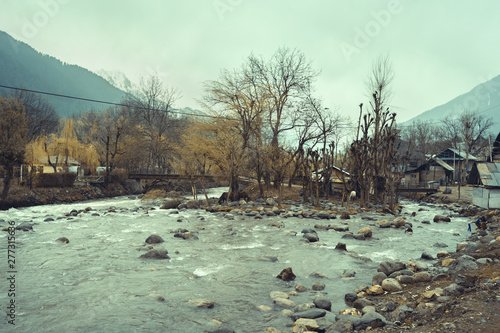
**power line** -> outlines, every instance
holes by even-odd
[[[30,89],[14,87],[0,84],[0,88],[5,88],[13,90],[29,92],[45,95],[77,100],[89,102],[98,103],[115,106],[130,107],[130,105],[125,104],[121,103],[111,102],[99,100],[80,97],[40,91]],[[166,111],[157,109],[153,109],[154,111],[167,112],[186,116],[190,116],[210,118],[216,118],[230,120],[237,120],[233,119],[224,117],[220,117],[202,114],[189,113],[177,111]],[[143,107],[136,107],[142,109],[146,109]]]

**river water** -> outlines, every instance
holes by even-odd
[[[123,197],[82,203],[33,207],[0,212],[0,226],[5,227],[11,221],[18,225],[24,222],[35,223],[32,231],[16,231],[15,276],[15,297],[8,295],[7,232],[0,233],[1,265],[0,303],[2,310],[0,332],[201,332],[214,330],[218,327],[229,327],[238,332],[263,332],[268,326],[288,331],[292,322],[268,296],[271,291],[292,291],[297,282],[310,288],[314,282],[323,281],[327,287],[321,293],[331,300],[333,314],[345,308],[344,295],[362,284],[370,284],[378,263],[388,259],[406,261],[419,258],[423,250],[435,255],[441,249],[434,246],[437,242],[449,245],[445,250],[453,252],[457,243],[468,236],[466,218],[453,217],[451,223],[432,223],[435,214],[449,215],[450,211],[444,207],[404,202],[403,217],[413,224],[413,235],[398,229],[381,229],[375,226],[378,220],[392,216],[371,212],[354,215],[347,222],[354,233],[362,227],[369,226],[373,229],[373,240],[341,239],[345,232],[318,231],[320,242],[305,243],[300,232],[317,224],[340,223],[340,220],[319,220],[295,217],[289,218],[264,216],[261,220],[238,214],[234,220],[225,219],[224,213],[209,213],[202,210],[184,210],[172,215],[172,210],[149,209],[137,198]],[[145,260],[138,257],[145,252],[145,239],[152,234],[159,234],[166,242],[156,245],[169,251],[170,260]],[[187,301],[197,298],[209,298],[218,302],[213,309],[193,308]],[[199,239],[190,241],[174,237],[171,230],[184,228],[196,233]],[[284,282],[275,277],[285,267],[291,267],[298,278],[293,282]],[[296,304],[311,302],[317,292],[309,290],[291,298]],[[8,303],[15,298],[15,326],[8,323]],[[66,217],[67,212],[89,208],[93,210],[74,217]],[[340,278],[341,273],[352,268],[356,273],[355,278]],[[348,253],[334,249],[338,242],[346,242]],[[69,244],[55,242],[59,237],[69,238]],[[279,228],[269,223],[284,221],[284,227]],[[259,305],[271,306],[271,311],[260,310]],[[316,272],[327,277],[323,278],[311,274]]]

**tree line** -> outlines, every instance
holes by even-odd
[[[178,114],[174,107],[181,94],[174,88],[166,85],[155,75],[142,80],[137,91],[129,95],[118,105],[101,112],[92,110],[71,118],[58,119],[55,110],[38,95],[20,91],[6,98],[0,96],[0,162],[5,172],[2,196],[7,197],[15,166],[23,163],[33,166],[44,157],[55,171],[68,169],[69,158],[75,159],[89,172],[94,173],[97,166],[105,166],[105,184],[109,183],[112,173],[119,169],[128,170],[143,169],[166,173],[175,172],[195,176],[218,175],[226,180],[231,192],[238,192],[242,177],[255,179],[262,197],[271,186],[277,190],[280,205],[284,187],[299,183],[302,187],[303,200],[318,204],[320,199],[330,195],[330,181],[336,171],[340,171],[344,193],[355,191],[363,203],[370,202],[393,206],[397,200],[395,194],[401,180],[402,168],[410,152],[410,148],[404,153],[400,151],[401,138],[406,138],[413,149],[427,155],[428,135],[432,135],[423,130],[425,123],[419,123],[404,129],[397,129],[396,114],[390,110],[391,86],[394,74],[390,59],[386,56],[375,59],[366,84],[370,98],[366,106],[360,103],[358,125],[352,125],[350,119],[324,106],[323,101],[314,94],[314,84],[319,73],[301,51],[284,47],[278,49],[269,59],[250,54],[237,69],[222,69],[218,78],[204,83],[203,93],[199,101],[205,114],[198,116]],[[437,132],[455,134],[452,141],[458,144],[460,133],[468,133],[467,142],[475,141],[477,124],[469,124],[469,132],[454,127],[447,121],[447,127]]]

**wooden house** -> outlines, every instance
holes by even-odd
[[[424,163],[413,169],[407,169],[401,184],[404,187],[428,187],[431,183],[443,185],[449,184],[452,181],[453,177],[454,168],[452,167],[437,156],[433,156]]]

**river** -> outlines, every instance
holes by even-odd
[[[457,243],[468,237],[466,218],[453,217],[451,223],[432,223],[435,214],[449,215],[450,211],[445,207],[404,202],[403,217],[413,224],[413,235],[395,228],[383,229],[376,226],[376,221],[393,216],[370,212],[354,215],[347,222],[354,233],[362,227],[369,226],[373,229],[373,240],[342,239],[344,232],[318,230],[320,241],[316,243],[305,242],[300,231],[318,224],[339,223],[339,220],[320,220],[295,217],[288,218],[263,216],[260,220],[244,215],[236,215],[233,221],[225,218],[223,213],[209,213],[202,210],[161,210],[156,207],[146,206],[137,198],[122,197],[111,199],[70,204],[40,206],[0,212],[0,226],[6,227],[11,220],[17,226],[24,222],[35,223],[32,231],[15,231],[15,297],[9,296],[7,257],[8,232],[0,233],[1,265],[0,304],[5,313],[9,313],[8,304],[15,299],[15,326],[8,323],[9,317],[1,316],[0,332],[201,332],[214,330],[218,327],[229,327],[238,332],[263,332],[268,326],[290,331],[292,322],[268,296],[271,291],[293,291],[296,283],[304,284],[310,290],[291,297],[296,304],[311,302],[317,292],[310,289],[313,283],[322,280],[327,287],[322,292],[331,301],[333,314],[345,308],[344,295],[360,285],[370,283],[379,262],[389,259],[405,261],[419,258],[424,250],[434,255],[443,248],[434,247],[435,243],[446,244],[446,251],[453,252]],[[145,260],[138,257],[146,251],[144,240],[151,234],[159,234],[166,242],[154,246],[169,250],[170,260]],[[198,298],[209,298],[218,302],[213,309],[193,308],[187,301]],[[199,239],[190,241],[174,237],[171,230],[185,228],[195,233]],[[298,278],[293,282],[284,282],[275,277],[285,267],[291,267]],[[73,217],[64,216],[73,210],[83,210],[88,207],[93,210]],[[340,278],[347,268],[356,271],[355,278]],[[348,253],[334,249],[338,242],[346,243]],[[55,242],[59,237],[69,238],[69,244]],[[285,227],[279,228],[269,223],[283,221]],[[260,305],[272,307],[270,311],[263,310]],[[327,277],[323,278],[311,274],[316,272]]]

